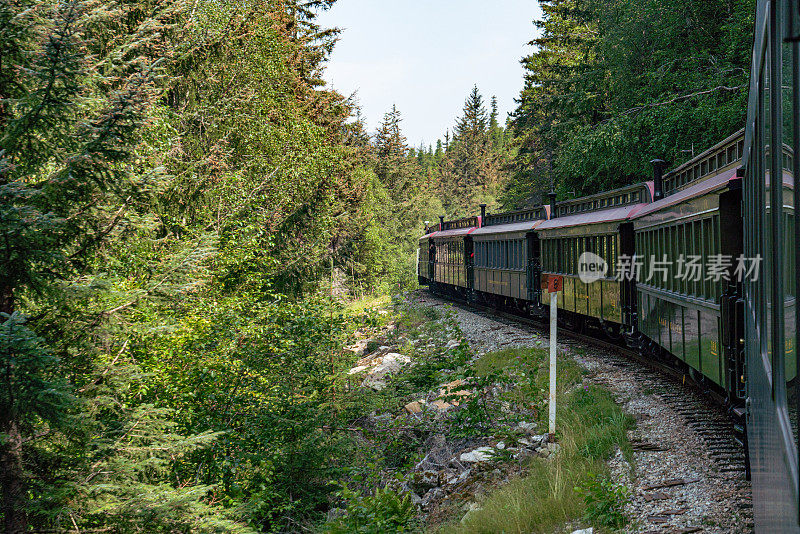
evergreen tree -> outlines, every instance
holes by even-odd
[[[463,114],[457,121],[454,130],[454,140],[468,140],[471,142],[482,140],[487,133],[488,123],[487,112],[477,86],[474,85],[463,107]]]
[[[375,136],[375,142],[377,161],[376,173],[381,181],[394,196],[404,191],[410,178],[408,160],[409,151],[406,138],[403,134],[400,125],[402,118],[399,111],[394,104],[391,110],[385,114]]]

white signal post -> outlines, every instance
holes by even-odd
[[[551,440],[555,435],[556,412],[557,356],[557,307],[558,293],[563,287],[562,277],[552,276],[548,278],[548,290],[550,297],[550,360],[549,401],[549,432]]]

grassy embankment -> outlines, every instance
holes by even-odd
[[[625,489],[614,486],[608,478],[607,460],[618,446],[629,460],[632,453],[626,431],[634,426],[633,420],[623,412],[606,389],[593,385],[581,385],[582,373],[573,359],[562,354],[559,358],[558,389],[557,440],[561,450],[547,458],[531,458],[525,475],[494,491],[462,521],[441,527],[441,533],[511,533],[554,532],[567,523],[580,520],[602,530],[612,530],[623,525],[625,520],[622,510],[625,498]],[[477,375],[502,374],[515,375],[519,381],[511,393],[522,398],[541,400],[547,395],[549,353],[542,349],[513,349],[486,354],[474,363]],[[539,410],[539,428],[547,429],[547,410]]]

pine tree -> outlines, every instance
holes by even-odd
[[[408,186],[409,174],[409,168],[407,159],[409,152],[406,138],[403,134],[400,125],[402,118],[399,111],[394,104],[391,110],[385,114],[375,136],[375,141],[377,160],[376,172],[380,180],[394,196],[401,192]]]
[[[474,85],[463,107],[463,114],[457,121],[454,131],[454,139],[459,140],[469,139],[469,142],[475,142],[482,139],[486,135],[488,126],[488,119],[482,96],[481,96],[477,86]]]
[[[504,128],[499,125],[498,118],[498,105],[496,96],[492,96],[491,103],[491,107],[488,132],[489,137],[493,150],[498,151],[504,146]]]
[[[482,186],[493,179],[489,172],[492,156],[488,135],[488,116],[478,89],[475,85],[464,103],[462,116],[458,118],[454,131],[453,141],[447,153],[449,165],[451,188],[457,191],[459,199],[471,201],[470,189],[476,186]]]

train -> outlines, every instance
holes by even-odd
[[[551,299],[555,297],[560,325],[571,330],[596,333],[637,350],[642,355],[682,370],[727,405],[745,448],[752,490],[755,532],[800,533],[800,504],[798,440],[800,409],[797,351],[800,316],[796,313],[797,263],[800,258],[800,229],[793,210],[799,199],[793,178],[800,170],[797,154],[800,137],[800,3],[758,0],[746,120],[742,129],[666,173],[663,160],[654,159],[645,181],[582,198],[560,199],[552,192],[537,206],[512,212],[488,213],[482,204],[478,215],[447,221],[442,217],[419,238],[417,273],[419,282],[436,293],[536,317],[545,317]],[[563,284],[560,291],[549,294],[547,281],[556,277]]]

